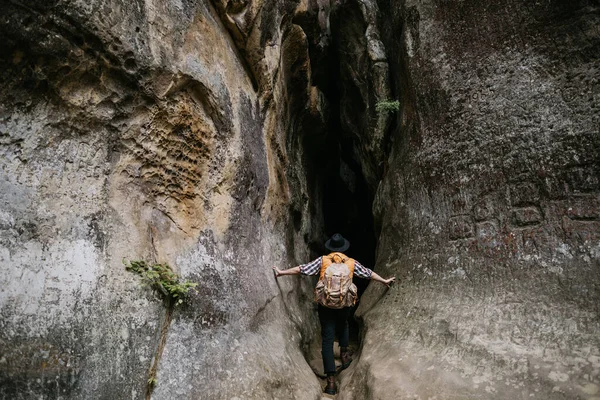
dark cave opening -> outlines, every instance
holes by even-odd
[[[320,154],[324,154],[326,160],[316,172],[318,176],[315,181],[322,185],[320,192],[322,200],[323,230],[326,236],[330,237],[335,233],[339,233],[351,243],[350,248],[344,253],[372,270],[375,264],[377,240],[372,209],[374,194],[363,173],[356,150],[354,134],[345,131],[341,119],[341,105],[343,88],[350,83],[343,81],[340,62],[340,34],[335,27],[340,21],[332,22],[331,43],[324,51],[313,45],[310,51],[311,65],[316,66],[313,70],[312,83],[321,90],[328,102],[329,114],[326,139],[321,145]],[[359,340],[359,324],[351,317],[350,322],[351,336],[357,345]],[[355,277],[353,282],[357,285],[359,299],[369,283],[367,280]],[[356,102],[359,108],[363,99],[344,99]],[[334,11],[331,15],[332,19],[342,17]],[[345,93],[353,92],[346,87]]]
[[[332,168],[324,171],[323,206],[324,228],[329,238],[335,233],[339,233],[351,243],[350,248],[344,253],[358,261],[364,266],[373,269],[375,261],[376,240],[371,209],[373,197],[363,176],[357,170],[356,163],[351,160],[346,162],[342,156],[333,163]],[[358,345],[360,336],[359,323],[353,318],[349,319],[351,340]],[[356,277],[352,280],[357,285],[359,300],[370,281]],[[356,307],[352,311],[353,316]]]
[[[325,240],[338,232],[351,243],[350,248],[344,253],[358,261],[367,268],[374,269],[376,259],[377,235],[372,207],[377,184],[373,180],[378,179],[362,169],[367,165],[373,165],[375,160],[363,160],[362,157],[372,157],[368,150],[368,144],[362,142],[370,134],[361,130],[370,127],[369,123],[355,123],[362,118],[369,118],[368,102],[364,98],[364,88],[359,88],[346,64],[349,58],[349,43],[359,43],[359,58],[364,59],[367,49],[363,40],[366,28],[357,4],[350,7],[333,7],[330,14],[331,30],[324,33],[307,14],[294,21],[304,30],[307,39],[310,64],[310,85],[317,87],[325,100],[322,105],[322,119],[302,109],[306,103],[298,103],[301,117],[295,123],[301,133],[296,142],[301,149],[306,180],[314,202],[310,203],[312,215],[316,218],[313,233],[303,236],[314,258],[330,252],[324,247]],[[354,312],[360,303],[360,298],[369,284],[368,280],[355,277],[354,282],[358,288],[359,302],[353,309],[349,318],[350,338],[350,350],[354,358],[359,356],[361,349],[361,322],[354,319]],[[306,359],[317,376],[324,378],[320,371],[321,340],[318,334],[312,337],[303,349]],[[292,211],[292,228],[297,231],[301,228],[303,215],[298,208]],[[348,18],[353,19],[352,28],[342,29]]]
[[[351,243],[350,248],[344,253],[367,267],[373,269],[375,261],[376,240],[372,210],[373,196],[363,176],[357,163],[352,159],[341,155],[337,158],[332,159],[327,168],[322,171],[323,193],[322,205],[325,233],[329,237],[335,233],[339,233]],[[355,277],[354,281],[359,290],[359,298],[369,282]],[[338,147],[343,148],[343,144]]]

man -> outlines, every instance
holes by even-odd
[[[330,394],[336,394],[337,390],[335,380],[335,366],[333,348],[335,333],[338,334],[341,353],[342,369],[346,368],[350,365],[351,359],[348,352],[349,334],[348,319],[351,307],[346,307],[338,309],[328,308],[319,303],[318,312],[321,325],[322,351],[324,370],[327,376],[327,384],[323,392]],[[350,243],[337,232],[325,243],[325,247],[333,253],[318,258],[309,263],[285,270],[281,270],[276,267],[272,267],[277,277],[288,275],[320,275],[322,280],[327,268],[333,263],[343,262],[351,267],[352,274],[365,279],[372,279],[388,286],[395,281],[395,277],[384,279],[376,273],[362,265],[357,261],[346,256],[342,253],[348,250]]]

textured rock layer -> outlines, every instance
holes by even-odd
[[[597,399],[600,392],[599,288],[600,222],[599,10],[596,1],[436,1],[223,0],[125,2],[118,0],[26,2],[0,0],[0,264],[0,397],[13,399],[144,398],[319,398],[321,388],[304,357],[319,341],[309,278],[273,280],[270,265],[290,266],[315,256],[326,233],[340,230],[352,240],[358,259],[370,260],[378,238],[375,268],[381,275],[397,275],[399,283],[387,292],[380,286],[368,287],[357,313],[362,325],[362,348],[349,370],[341,374],[342,399]],[[169,263],[181,276],[198,282],[198,291],[169,317],[159,298],[123,268],[123,258]],[[399,112],[377,112],[378,101],[399,99]],[[148,391],[149,371],[158,355],[156,387]]]
[[[64,2],[2,2],[0,25],[2,47],[0,151],[2,155],[0,189],[1,322],[0,398],[143,398],[147,390],[148,372],[158,351],[165,313],[159,299],[123,268],[122,258],[170,263],[181,276],[199,283],[197,293],[174,312],[159,363],[154,398],[170,398],[175,394],[193,398],[317,397],[321,389],[299,350],[311,338],[316,327],[309,300],[310,282],[275,282],[269,265],[288,265],[308,256],[305,241],[315,241],[322,233],[310,223],[317,212],[306,184],[301,143],[304,118],[317,127],[325,117],[318,92],[308,86],[310,73],[305,35],[289,18],[297,6],[291,3],[280,10],[267,3],[259,15],[243,9],[252,27],[246,47],[226,27],[229,20],[208,2]],[[291,207],[302,217],[288,224]]]
[[[382,290],[369,288],[358,311],[366,327],[361,358],[352,376],[345,378],[347,398],[411,398],[588,399],[597,394],[600,383],[599,298],[598,278],[600,239],[599,200],[600,185],[599,84],[599,12],[595,2],[561,2],[527,3],[511,0],[467,2],[379,2],[379,28],[388,58],[395,97],[401,102],[385,172],[373,205],[379,232],[377,267],[383,275],[396,273],[400,283],[384,296]]]

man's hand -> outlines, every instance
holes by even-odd
[[[272,267],[272,268],[275,274],[276,278],[277,278],[283,275],[282,270],[279,269],[275,266]]]
[[[391,277],[387,279],[385,279],[381,282],[388,287],[392,286],[390,285],[395,282],[395,277]]]
[[[383,284],[387,287],[389,288],[392,283],[395,282],[395,277],[391,277],[387,279],[382,278],[381,276],[374,272],[372,272],[371,279],[372,279]]]

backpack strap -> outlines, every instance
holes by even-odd
[[[355,260],[346,256],[346,255],[340,252],[334,252],[322,257],[322,264],[320,272],[320,281],[324,278],[325,271],[331,264],[336,263],[344,263],[349,267],[350,271],[350,276],[352,277],[354,272],[355,264]]]

